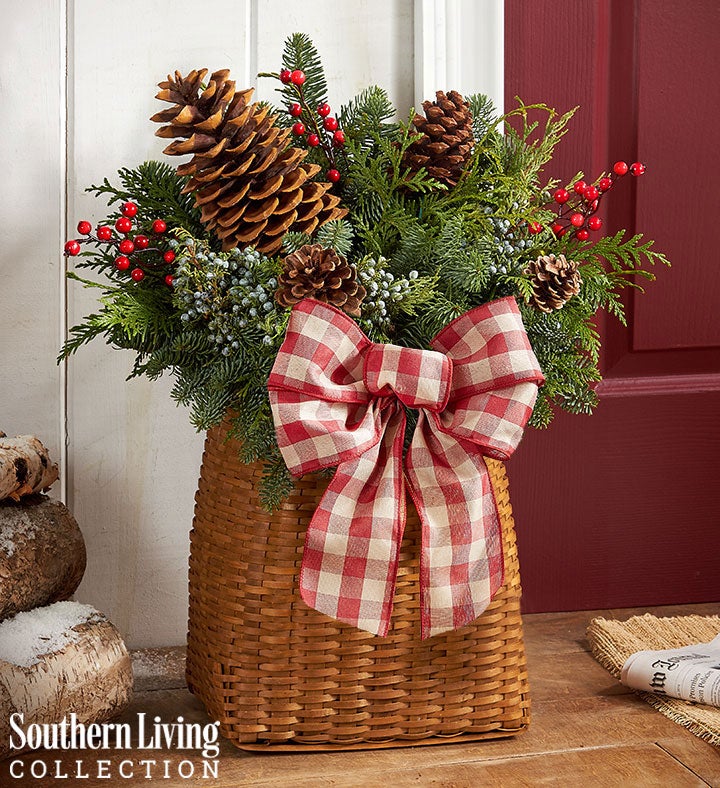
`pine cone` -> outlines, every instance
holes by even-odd
[[[334,250],[325,248],[318,244],[305,245],[285,258],[283,271],[278,278],[279,285],[274,298],[281,306],[288,307],[297,303],[305,297],[312,297],[324,302],[329,303],[353,316],[360,316],[360,305],[366,294],[365,288],[356,281],[356,268]]]
[[[415,128],[424,135],[411,144],[403,156],[403,165],[410,168],[413,173],[424,167],[433,178],[451,187],[456,186],[471,156],[474,144],[472,125],[472,116],[468,104],[457,91],[452,90],[447,94],[437,90],[435,102],[425,101],[423,107],[426,117],[417,114],[413,121]]]
[[[271,255],[281,248],[284,234],[290,230],[310,234],[327,221],[343,217],[348,211],[339,207],[339,197],[328,193],[332,184],[311,181],[321,168],[318,164],[302,163],[308,152],[288,145],[290,131],[275,127],[275,117],[268,114],[268,108],[250,102],[253,88],[237,92],[227,69],[212,74],[206,88],[201,88],[208,69],[190,72],[185,78],[178,72],[159,85],[158,99],[173,103],[172,107],[155,114],[150,120],[165,124],[156,133],[158,137],[178,138],[163,151],[169,155],[193,154],[192,160],[177,167],[178,174],[192,176],[183,192],[195,192],[196,204],[200,207],[202,222],[222,240],[224,248],[255,246],[260,252]]]
[[[578,263],[574,261],[568,261],[563,254],[556,256],[551,254],[538,257],[535,261],[530,262],[524,272],[532,278],[533,295],[531,302],[541,311],[547,313],[562,308],[568,300],[579,293],[582,282],[578,269]]]

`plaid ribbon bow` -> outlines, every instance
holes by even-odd
[[[287,333],[267,383],[280,450],[294,476],[337,465],[337,470],[308,527],[300,576],[302,600],[318,611],[383,637],[388,633],[401,543],[406,518],[403,464],[406,407],[419,409],[417,424],[404,463],[408,487],[423,525],[420,570],[422,638],[463,626],[482,614],[503,581],[502,539],[494,497],[483,455],[506,460],[517,446],[543,380],[513,298],[503,298],[471,310],[450,323],[432,340],[432,351],[371,342],[352,319],[330,305],[308,298],[293,307]]]

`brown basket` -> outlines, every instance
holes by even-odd
[[[516,543],[504,465],[496,460],[487,460],[504,534],[505,582],[486,612],[469,626],[422,641],[420,637],[418,572],[420,529],[417,513],[409,502],[390,634],[384,639],[338,622],[307,607],[299,598],[298,581],[305,531],[326,482],[309,474],[297,482],[295,492],[282,509],[270,515],[259,507],[255,485],[262,471],[259,465],[242,466],[237,457],[237,443],[225,440],[226,424],[208,432],[197,496],[190,559],[190,599],[187,674],[189,688],[204,704],[211,718],[220,721],[222,733],[241,749],[321,750],[428,744],[514,735],[525,729],[529,720],[528,686],[519,609],[520,584]]]

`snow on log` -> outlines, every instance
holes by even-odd
[[[18,750],[10,750],[10,717],[14,714],[23,714],[21,727],[25,729],[32,723],[45,724],[58,723],[74,712],[78,723],[104,722],[120,714],[129,704],[132,694],[132,672],[130,656],[116,628],[93,607],[72,602],[58,602],[49,606],[18,614],[13,618],[0,623],[0,759],[10,754],[18,754]]]
[[[0,439],[0,500],[8,497],[17,501],[24,495],[48,489],[58,479],[58,466],[50,461],[47,450],[36,437],[27,435],[10,438],[3,435]]]
[[[18,503],[8,500],[0,502],[0,621],[16,613],[68,598],[74,593],[84,574],[86,563],[86,551],[82,534],[73,516],[62,503],[39,496],[33,496]]]

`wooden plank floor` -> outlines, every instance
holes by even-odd
[[[446,786],[452,788],[483,786],[587,786],[592,787],[657,786],[673,788],[688,786],[720,786],[720,749],[713,748],[663,716],[618,684],[589,654],[585,634],[586,625],[595,614],[622,619],[649,611],[659,615],[718,614],[718,604],[634,610],[591,611],[529,615],[524,618],[533,708],[532,724],[527,732],[515,738],[483,742],[382,750],[323,753],[259,754],[242,752],[223,742],[217,779],[202,779],[201,759],[173,751],[159,752],[136,751],[108,752],[111,773],[116,774],[119,760],[155,758],[159,763],[151,781],[138,766],[133,779],[9,779],[9,760],[0,764],[0,786],[57,786],[77,784],[88,787],[152,785],[175,786],[202,784],[220,788],[260,787],[294,788],[334,786],[365,788],[415,786]],[[133,723],[140,711],[173,723],[180,714],[187,721],[208,722],[200,703],[183,688],[182,653],[178,648],[136,653],[136,695],[132,706],[120,720]],[[68,773],[73,776],[77,757],[93,765],[105,753],[52,753],[30,753],[22,758],[26,767],[39,759]],[[178,778],[177,765],[182,759],[194,762],[196,770],[193,779]],[[163,761],[167,759],[170,778],[165,778]]]

